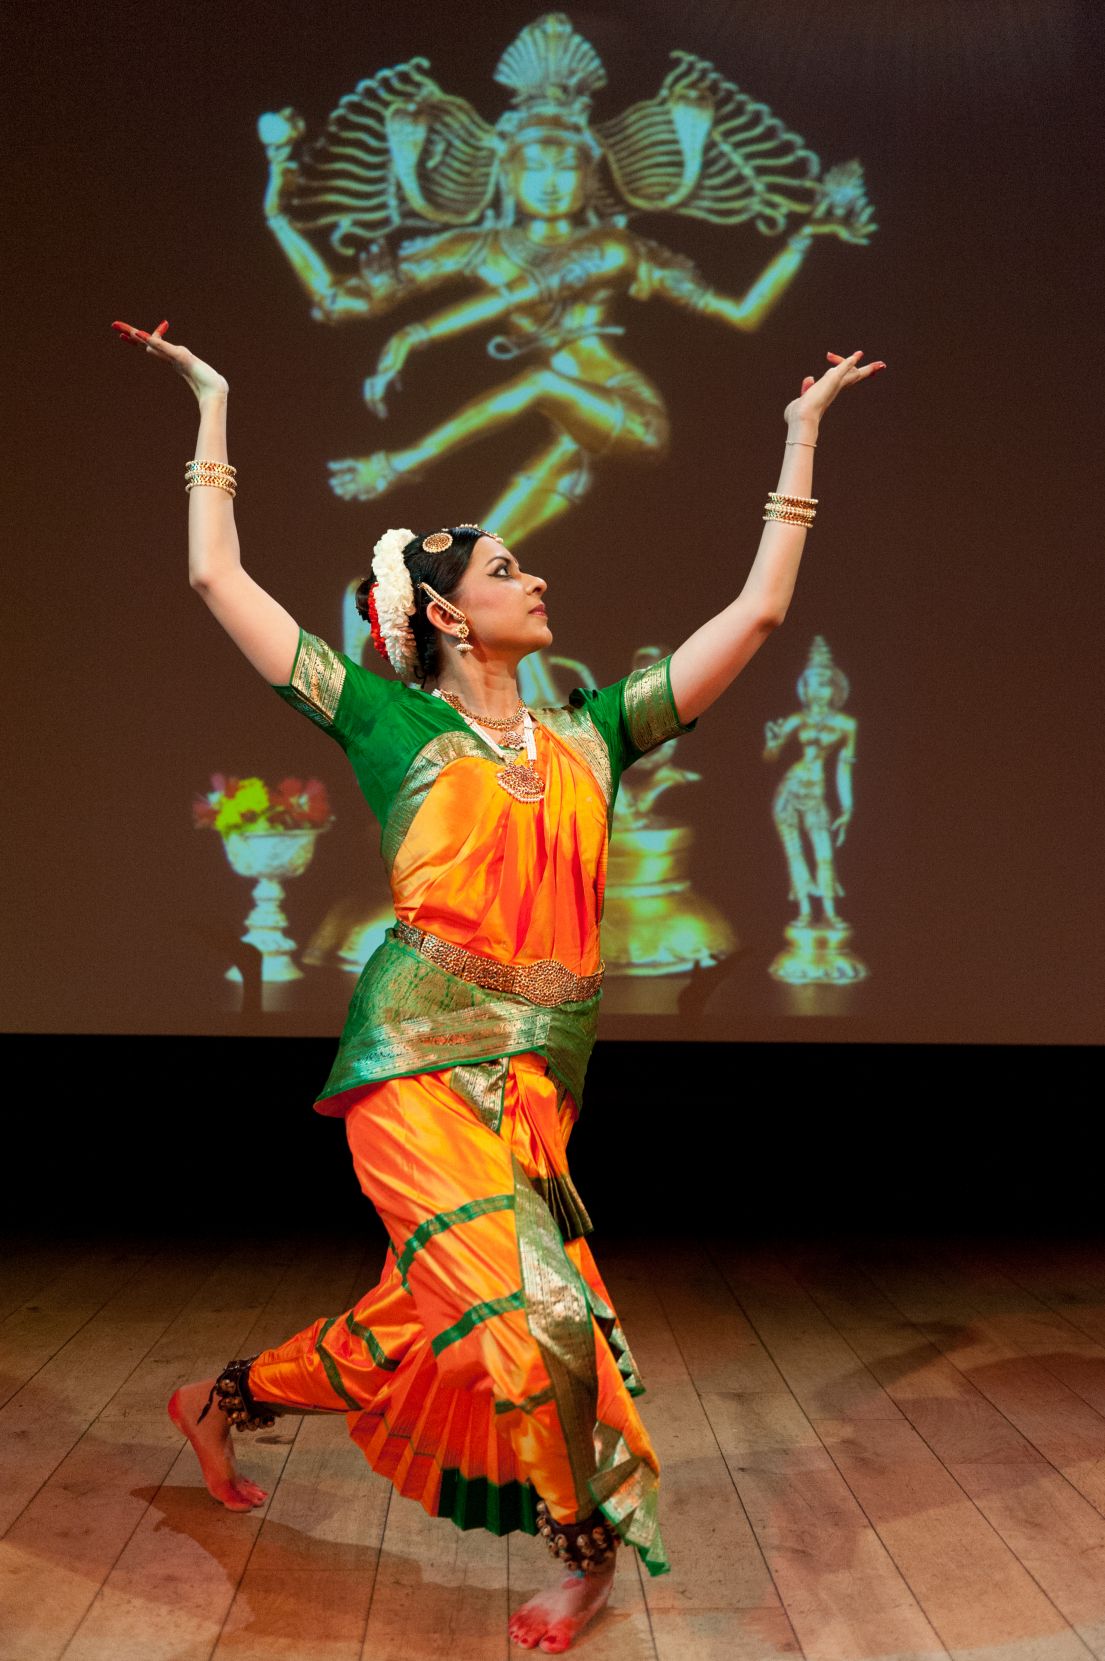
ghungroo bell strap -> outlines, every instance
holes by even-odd
[[[257,1359],[256,1355],[248,1358],[231,1361],[217,1377],[197,1422],[201,1422],[215,1402],[228,1419],[232,1428],[238,1431],[253,1431],[274,1426],[276,1409],[269,1404],[258,1405],[251,1395],[248,1384],[249,1366]]]
[[[539,1500],[536,1507],[538,1531],[554,1556],[571,1569],[588,1574],[598,1573],[613,1561],[619,1541],[616,1533],[597,1510],[587,1518],[575,1523],[560,1522],[553,1518],[545,1501]]]

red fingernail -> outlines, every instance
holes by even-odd
[[[169,325],[168,320],[163,320],[157,327],[154,332],[155,334],[160,335],[167,329]]]

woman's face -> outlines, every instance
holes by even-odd
[[[581,153],[577,146],[553,140],[524,143],[511,157],[508,169],[509,185],[522,214],[541,219],[559,219],[578,214],[585,204],[586,182]]]
[[[543,599],[547,584],[543,578],[522,571],[515,556],[497,539],[483,534],[475,544],[464,576],[451,601],[466,613],[472,643],[489,654],[521,657],[551,644],[552,636]]]

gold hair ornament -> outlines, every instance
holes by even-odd
[[[421,545],[424,551],[435,554],[446,551],[453,543],[453,538],[450,532],[445,530],[441,530],[424,538]]]
[[[492,532],[477,524],[471,523],[465,523],[457,526],[457,530],[468,530],[476,532],[481,536],[486,536],[503,544],[503,539],[498,533]]]

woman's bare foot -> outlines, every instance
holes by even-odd
[[[559,1653],[567,1650],[583,1628],[600,1613],[609,1599],[614,1577],[614,1563],[608,1569],[591,1575],[567,1574],[558,1586],[531,1599],[516,1612],[508,1624],[508,1632],[514,1642],[527,1649],[537,1648],[546,1653]]]
[[[249,1510],[263,1503],[268,1496],[264,1490],[237,1471],[228,1420],[214,1402],[201,1423],[199,1418],[208,1400],[214,1381],[209,1380],[183,1386],[174,1393],[168,1404],[168,1413],[174,1425],[190,1441],[199,1461],[204,1482],[210,1494],[229,1509],[239,1511]]]

